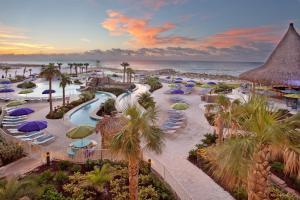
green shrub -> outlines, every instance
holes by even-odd
[[[248,196],[246,189],[243,187],[238,187],[234,189],[233,192],[235,198],[239,200],[246,200]]]
[[[74,80],[74,82],[72,83],[79,85],[84,84],[79,80]]]
[[[45,171],[36,177],[36,180],[38,184],[46,184],[50,181],[52,180],[53,176],[52,172],[48,170]]]
[[[68,181],[68,176],[65,172],[61,171],[60,171],[56,172],[56,173],[53,178],[53,182],[54,180],[57,184],[62,185]]]
[[[160,81],[159,82],[159,78],[155,77],[149,77],[147,78],[145,83],[149,85],[150,86],[150,90],[148,91],[153,92],[154,92],[154,91],[159,89],[162,88],[162,85]]]
[[[64,195],[58,192],[57,191],[56,189],[52,187],[47,187],[49,188],[46,188],[43,195],[42,194],[41,200],[68,200],[63,196]]]
[[[153,184],[152,183],[152,179],[151,175],[139,175],[139,186],[145,186]]]
[[[20,145],[12,143],[7,143],[3,140],[4,141],[0,143],[0,166],[8,164],[22,157],[23,157],[23,149]]]
[[[115,100],[111,98],[108,99],[103,103],[101,107],[98,111],[97,114],[98,116],[111,115],[113,111],[116,111],[115,104]]]
[[[30,89],[36,87],[36,84],[34,82],[28,81],[30,82],[24,82],[17,85],[18,88],[26,89]]]
[[[146,187],[140,187],[139,190],[139,196],[138,194],[139,200],[159,200],[159,196],[157,192],[153,186],[151,185],[150,185]]]
[[[190,160],[196,160],[197,158],[197,150],[195,149],[193,149],[189,151],[188,158]]]
[[[294,195],[290,193],[286,193],[275,187],[273,187],[271,191],[271,199],[280,200],[298,200],[300,199],[294,196]]]
[[[216,93],[228,93],[232,91],[232,89],[236,88],[235,87],[235,86],[228,84],[223,83],[219,83],[215,86],[214,91]]]
[[[155,103],[154,99],[151,95],[150,93],[146,92],[141,94],[138,97],[138,103],[143,107],[146,109],[151,108],[151,107],[154,108],[156,103]]]
[[[278,172],[282,172],[284,168],[284,164],[280,162],[274,162],[271,164],[271,168],[274,170]]]
[[[212,145],[216,143],[217,137],[216,135],[211,133],[206,133],[208,134],[205,134],[203,139],[201,141],[204,146],[208,146]]]
[[[68,161],[64,160],[63,161],[59,161],[57,164],[58,169],[61,170],[65,171],[69,169],[72,165],[72,163]]]
[[[74,173],[82,171],[81,170],[81,165],[75,164],[71,167],[70,171]]]

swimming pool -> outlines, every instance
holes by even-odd
[[[33,89],[33,92],[28,94],[17,94],[24,97],[47,97],[50,95],[46,94],[42,94],[43,91],[49,89],[49,83],[45,81],[41,82],[36,83],[37,87]],[[80,85],[76,85],[72,84],[73,85],[67,85],[65,89],[66,95],[67,96],[71,96],[80,94],[80,92],[76,90],[80,88]],[[51,95],[54,97],[61,97],[62,95],[62,88],[58,86],[60,85],[59,81],[53,81],[52,84],[52,89],[56,91],[56,92]]]
[[[103,103],[108,99],[112,97],[111,96],[107,94],[99,92],[100,93],[96,93],[96,97],[99,99],[96,101],[91,103],[84,106],[80,108],[76,111],[70,115],[70,122],[76,125],[87,125],[96,126],[97,122],[98,121],[91,118],[90,117],[90,113],[94,111],[96,109]]]

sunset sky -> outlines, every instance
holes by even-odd
[[[118,49],[122,49],[122,53],[133,52],[137,55],[149,56],[162,54],[180,56],[188,55],[200,59],[206,56],[210,58],[218,57],[223,58],[228,57],[239,60],[250,60],[257,56],[261,56],[258,60],[264,58],[272,49],[285,32],[290,22],[294,22],[296,29],[299,30],[300,24],[300,0],[172,0],[0,0],[0,54],[44,54],[79,53],[98,49],[107,54],[113,53]]]

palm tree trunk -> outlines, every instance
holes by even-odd
[[[52,80],[50,77],[49,82],[49,101],[50,109],[50,113],[51,115],[53,111],[52,98],[52,91],[51,93],[52,89]]]
[[[253,159],[254,161],[253,165],[250,169],[248,176],[248,184],[247,188],[248,192],[248,200],[268,200],[269,198],[269,182],[270,168],[269,161],[270,153],[270,149],[268,145],[261,145],[261,146],[258,150],[254,155]]]
[[[128,171],[129,177],[129,192],[130,200],[137,200],[138,198],[138,181],[139,165],[139,161],[137,159],[133,158],[131,158],[128,163],[128,167],[129,173]]]
[[[123,83],[125,83],[125,75],[126,67],[124,67],[123,72]]]
[[[223,121],[220,115],[218,114],[215,121],[215,126],[216,126],[215,128],[217,137],[218,137],[217,143],[220,144],[223,142],[224,136],[223,134],[224,130],[224,126]]]
[[[63,94],[63,107],[65,107],[65,87],[61,88],[64,90],[62,90]]]

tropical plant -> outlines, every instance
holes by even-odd
[[[57,63],[58,69],[61,70],[61,67],[63,63]]]
[[[36,84],[34,82],[30,81],[26,81],[17,85],[18,88],[26,89],[30,89],[36,87]]]
[[[155,107],[155,102],[153,98],[150,93],[146,92],[144,93],[140,93],[142,94],[138,95],[138,103],[146,109],[150,108],[151,107]]]
[[[60,72],[57,68],[57,67],[53,66],[55,65],[51,63],[49,65],[41,69],[43,70],[40,72],[40,76],[46,78],[49,82],[49,90],[51,91],[52,89],[52,79],[55,77],[60,76],[61,73]],[[50,114],[52,114],[53,110],[52,95],[52,94],[53,93],[49,92],[49,100],[50,110]]]
[[[65,106],[65,90],[66,86],[72,84],[71,78],[66,74],[61,74],[60,79],[61,77],[60,82],[60,87],[62,88],[63,100],[63,106]]]
[[[27,66],[24,66],[23,71],[23,78],[25,78],[25,74],[26,72]]]
[[[28,71],[29,71],[29,74],[31,77],[32,71],[31,67]]]
[[[104,164],[101,168],[97,167],[92,171],[87,173],[86,176],[86,183],[91,186],[97,191],[100,193],[103,192],[105,186],[112,178],[113,177],[111,172],[110,165],[108,164]]]
[[[283,157],[286,173],[297,173],[299,168],[299,161],[300,149],[299,145],[300,139],[300,133],[296,129],[300,121],[300,113],[291,118],[281,119],[279,114],[267,106],[266,100],[262,97],[252,96],[249,101],[239,106],[239,110],[237,115],[233,115],[232,119],[236,124],[238,128],[236,131],[237,133],[228,138],[221,144],[209,147],[208,152],[209,157],[213,166],[214,174],[229,185],[243,184],[247,186],[248,200],[269,199],[270,183],[270,158],[271,153]]]
[[[157,77],[148,77],[146,80],[146,85],[147,83],[150,87],[150,90],[148,91],[153,92],[156,90],[161,88],[162,86],[162,84],[161,83]]]
[[[86,74],[88,71],[89,63],[84,63]]]
[[[116,111],[115,104],[115,99],[110,98],[106,100],[100,108],[98,112],[97,111],[97,115],[101,116],[106,115],[111,115],[113,111]]]
[[[32,196],[34,192],[33,189],[34,189],[30,183],[28,182],[21,182],[14,179],[7,181],[2,185],[0,187],[0,199],[7,200],[18,200],[22,198],[23,197],[28,197]]]
[[[69,68],[70,72],[68,73],[72,74],[73,63],[68,63]]]
[[[128,68],[126,69],[127,77],[127,82],[131,83],[132,77],[132,73],[133,75],[134,71],[132,68]]]
[[[114,136],[111,142],[111,147],[112,151],[116,153],[120,153],[125,156],[128,161],[129,187],[130,200],[138,200],[138,183],[139,163],[141,159],[141,142],[143,139],[146,148],[153,151],[157,153],[161,153],[163,144],[163,138],[164,134],[156,125],[157,115],[157,111],[155,108],[151,108],[143,112],[135,105],[129,105],[124,112],[124,116],[128,118],[128,123],[121,132]]]
[[[129,65],[129,63],[125,62],[123,62],[120,64],[123,68],[123,83],[125,83],[125,79],[126,69]]]

